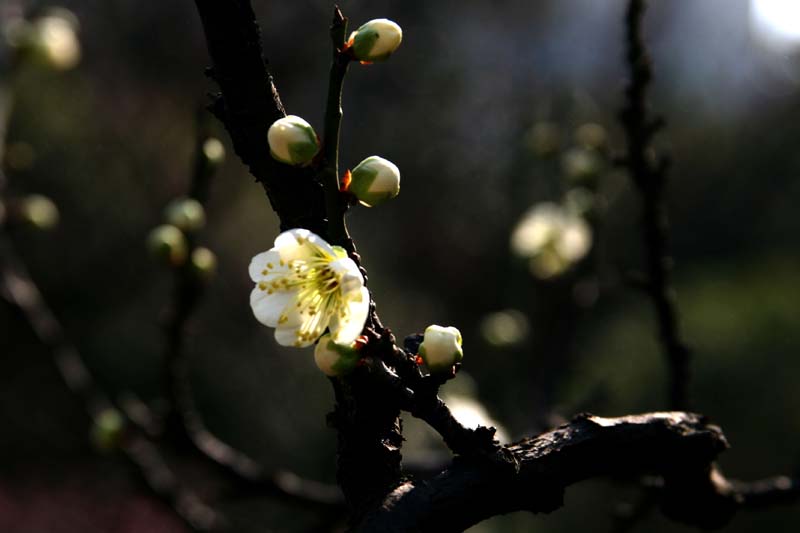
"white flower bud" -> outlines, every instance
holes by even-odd
[[[391,162],[378,156],[370,156],[360,163],[351,171],[351,180],[348,190],[357,197],[360,203],[368,207],[372,207],[398,195],[400,188],[400,172],[398,167]]]
[[[292,165],[302,165],[311,161],[320,149],[318,137],[310,124],[298,116],[289,115],[274,122],[268,131],[268,142],[271,155],[277,160]]]
[[[602,169],[603,165],[602,159],[598,153],[592,149],[580,148],[573,148],[564,153],[562,160],[562,168],[565,176],[570,180],[577,183],[590,182],[595,179]]]
[[[184,262],[188,253],[188,245],[185,237],[181,230],[172,225],[161,225],[152,230],[148,237],[147,244],[152,254],[157,258],[164,261],[173,266],[179,266]]]
[[[356,366],[359,359],[359,355],[356,349],[352,346],[345,346],[334,343],[329,333],[321,337],[315,348],[314,355],[315,362],[320,370],[328,376],[340,376],[351,372]]]
[[[392,21],[385,19],[374,19],[364,24],[351,34],[348,44],[355,58],[363,62],[385,61],[399,46],[402,40],[402,30],[399,25]]]
[[[212,277],[216,271],[217,261],[216,255],[212,251],[205,247],[197,247],[192,251],[190,259],[193,272],[199,277],[206,280]]]
[[[60,216],[58,208],[54,202],[49,198],[42,195],[34,194],[26,197],[21,200],[19,209],[22,220],[34,227],[38,229],[46,230],[54,228],[58,224]]]
[[[24,22],[16,25],[12,34],[11,42],[24,53],[30,53],[32,58],[51,68],[58,70],[68,70],[77,65],[81,58],[81,47],[77,34],[78,22],[73,13],[65,9],[52,9],[45,15],[35,20],[31,23]]]
[[[423,340],[419,348],[419,354],[431,372],[436,372],[450,368],[463,359],[462,341],[462,337],[459,330],[454,327],[444,327],[436,325],[431,325],[425,329]]]
[[[205,140],[202,149],[204,156],[210,165],[217,166],[224,162],[226,153],[223,143],[217,138],[212,137]]]
[[[168,223],[184,231],[194,231],[202,228],[205,224],[205,210],[200,202],[192,198],[178,198],[169,203],[165,209],[165,218]]]

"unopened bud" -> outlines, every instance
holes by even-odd
[[[579,183],[590,182],[597,177],[603,166],[603,162],[600,156],[595,150],[583,148],[572,148],[565,153],[562,160],[563,171],[566,177],[571,181]]]
[[[454,327],[444,327],[436,325],[431,325],[425,329],[423,341],[419,348],[419,354],[431,372],[437,372],[449,369],[454,365],[463,359],[462,338],[460,331]]]
[[[537,157],[546,157],[551,156],[557,152],[561,145],[561,131],[557,124],[549,122],[538,122],[529,129],[525,136],[525,144]]]
[[[58,9],[51,12],[33,22],[33,33],[30,42],[37,57],[49,66],[57,70],[69,70],[77,65],[81,57],[81,50],[77,35],[77,20],[71,12],[63,9]]]
[[[186,232],[195,231],[201,228],[205,225],[205,210],[200,202],[192,198],[178,198],[169,203],[165,209],[165,218],[168,223]]]
[[[402,30],[399,25],[389,19],[374,19],[364,24],[351,34],[347,43],[354,57],[363,62],[385,61],[399,46],[402,40]]]
[[[328,376],[340,376],[351,372],[357,365],[359,358],[359,354],[354,346],[344,346],[334,343],[329,333],[320,338],[315,348],[314,355],[315,362],[320,370]]]
[[[95,447],[102,451],[108,451],[112,450],[118,446],[122,437],[125,426],[125,421],[121,414],[115,408],[108,408],[101,411],[95,418],[90,431],[90,438]]]
[[[185,261],[188,253],[188,245],[184,234],[176,227],[172,225],[161,225],[152,230],[147,241],[148,247],[153,255],[157,258],[164,261],[173,266],[179,266]]]
[[[320,149],[318,137],[310,124],[298,116],[289,115],[274,122],[268,131],[268,142],[271,155],[277,160],[292,165],[302,165],[311,161]]]
[[[215,166],[219,166],[224,162],[226,153],[223,143],[218,139],[212,137],[205,140],[202,149],[204,156],[210,165]]]
[[[585,148],[599,150],[604,148],[607,143],[607,134],[604,127],[595,123],[585,123],[577,128],[575,132],[575,139],[577,143]]]
[[[54,228],[59,223],[59,210],[53,201],[49,198],[42,195],[34,194],[23,198],[20,203],[19,210],[21,219],[36,228],[45,230]]]
[[[192,251],[191,258],[191,265],[194,272],[202,279],[210,279],[216,271],[217,261],[216,255],[210,249],[203,247],[197,247]]]
[[[368,207],[372,207],[398,195],[400,188],[400,172],[398,167],[393,163],[378,156],[371,156],[361,162],[351,171],[351,180],[348,190],[355,195],[361,204]]]

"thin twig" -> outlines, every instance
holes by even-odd
[[[349,236],[344,218],[343,205],[339,180],[339,141],[342,117],[343,117],[342,102],[343,83],[351,58],[344,51],[347,21],[337,5],[335,6],[330,31],[333,51],[325,116],[321,172],[322,182],[325,190],[326,208],[328,223],[328,235],[332,243],[349,248],[352,242]]]
[[[670,371],[669,405],[673,410],[685,409],[689,407],[690,352],[681,335],[671,280],[671,260],[668,241],[668,218],[665,203],[665,190],[668,165],[668,158],[655,158],[651,141],[656,132],[663,127],[663,120],[650,116],[647,103],[647,91],[652,78],[652,70],[642,36],[642,27],[646,6],[646,0],[630,0],[626,15],[626,32],[627,62],[631,78],[626,89],[626,103],[620,114],[627,141],[627,152],[624,162],[642,199],[643,205],[642,224],[647,274],[646,287],[656,312],[661,342]]]

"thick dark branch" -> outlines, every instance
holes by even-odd
[[[646,286],[657,315],[660,338],[670,370],[670,408],[675,409],[687,409],[689,405],[689,365],[690,353],[681,336],[671,281],[671,263],[668,240],[668,219],[664,196],[668,163],[665,158],[656,159],[651,142],[653,136],[663,125],[663,120],[650,116],[647,103],[647,90],[652,78],[652,70],[642,36],[642,23],[646,7],[646,0],[630,0],[626,16],[626,31],[627,61],[630,72],[630,79],[626,91],[626,103],[619,115],[625,130],[627,145],[627,153],[624,162],[641,196],[643,204],[642,224],[647,275]]]
[[[403,483],[387,497],[380,508],[365,519],[358,532],[459,531],[492,516],[519,510],[548,513],[562,506],[565,488],[580,481],[596,477],[653,474],[665,477],[661,506],[674,520],[707,527],[723,526],[741,504],[741,498],[712,475],[711,463],[728,446],[722,431],[697,415],[673,412],[610,419],[581,415],[569,424],[535,438],[523,440],[506,448],[518,462],[519,470],[481,460],[458,460],[447,470],[425,484]]]
[[[213,66],[208,73],[219,85],[222,93],[216,97],[211,110],[224,124],[231,137],[235,152],[248,167],[252,175],[263,185],[278,216],[283,230],[299,227],[304,227],[322,235],[326,234],[324,197],[322,187],[313,178],[313,170],[309,167],[298,168],[279,163],[270,156],[267,141],[267,132],[272,123],[286,114],[262,54],[260,32],[249,0],[195,0],[202,21]]]

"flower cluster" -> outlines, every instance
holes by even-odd
[[[554,277],[564,272],[588,253],[592,244],[592,231],[588,223],[580,216],[555,203],[541,203],[531,208],[522,218],[511,235],[511,248],[517,255],[529,259],[531,272],[536,276],[543,279]]]
[[[320,237],[306,229],[293,229],[278,235],[272,249],[254,256],[248,270],[255,286],[251,293],[250,302],[255,317],[264,325],[275,328],[275,337],[278,343],[285,346],[304,347],[314,343],[329,328],[332,342],[342,345],[351,345],[361,333],[368,315],[370,299],[363,277],[358,267],[342,248],[330,245]]]

